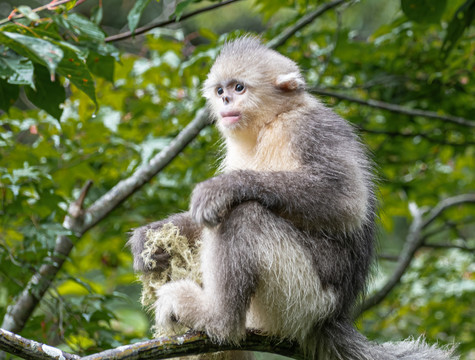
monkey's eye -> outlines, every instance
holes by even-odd
[[[244,91],[244,85],[243,85],[239,83],[235,85],[235,91],[239,93],[243,91]]]
[[[218,95],[222,95],[224,93],[224,89],[222,87],[218,87],[216,90],[216,91]]]

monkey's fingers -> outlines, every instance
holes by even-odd
[[[169,266],[169,261],[171,257],[170,254],[161,248],[157,248],[154,252],[148,254],[148,260],[144,265],[144,271],[153,271],[160,272],[168,268]]]
[[[156,263],[156,265],[154,270],[159,271],[161,271],[167,269],[169,265],[169,261],[171,257],[169,253],[160,248],[154,254],[153,253],[151,257]]]

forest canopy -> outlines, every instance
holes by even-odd
[[[475,0],[293,1],[103,0],[4,0],[0,6],[0,305],[1,328],[70,353],[82,356],[151,338],[149,313],[139,305],[140,285],[132,268],[132,257],[126,245],[129,230],[187,208],[192,187],[216,173],[221,152],[218,131],[210,125],[200,87],[223,42],[247,34],[260,36],[262,41],[298,63],[312,93],[353,124],[368,147],[377,167],[379,207],[379,251],[372,282],[355,318],[360,332],[379,343],[423,335],[429,343],[458,344],[462,359],[475,359],[475,56]]]

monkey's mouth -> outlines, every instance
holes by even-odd
[[[230,111],[226,112],[222,112],[220,113],[223,125],[228,126],[232,125],[238,122],[241,118],[241,112],[237,111]]]

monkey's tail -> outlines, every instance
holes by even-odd
[[[368,340],[354,328],[350,322],[335,322],[337,323],[327,324],[320,329],[317,342],[313,344],[315,356],[315,360],[423,360],[456,360],[460,358],[455,353],[455,346],[445,347],[431,346],[424,342],[423,339],[401,341],[401,342],[377,344]]]

